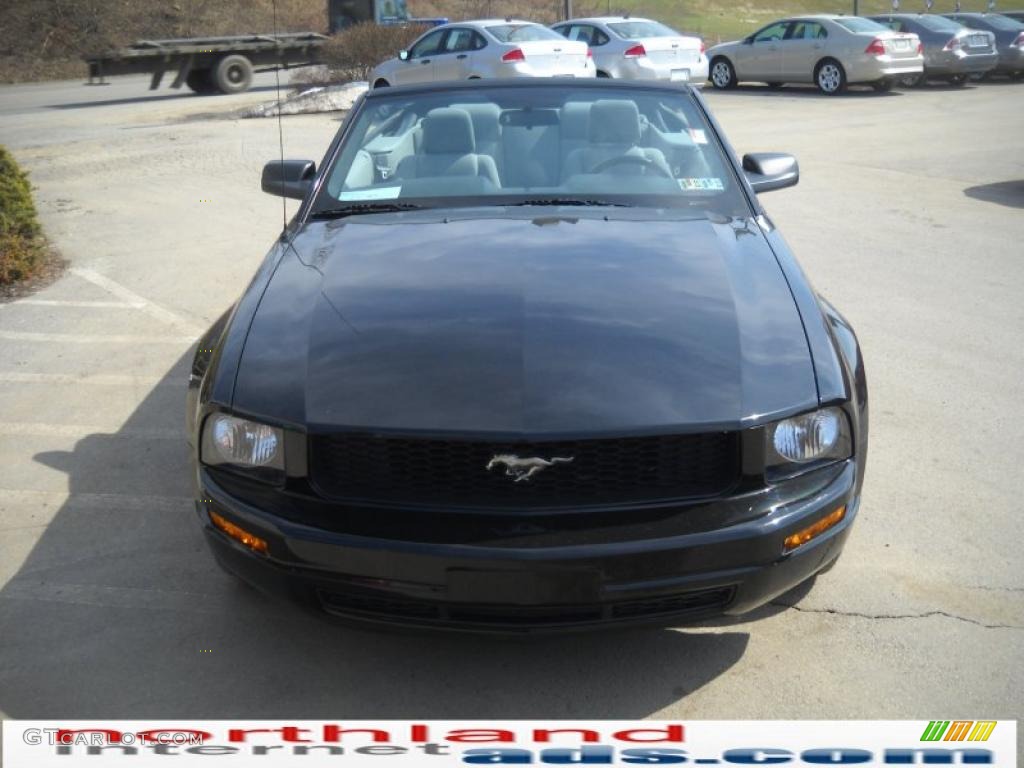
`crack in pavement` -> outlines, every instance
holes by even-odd
[[[989,629],[1001,629],[1024,630],[1024,626],[1005,624],[989,624],[970,618],[937,610],[916,614],[870,614],[853,611],[845,611],[828,608],[814,609],[801,607],[797,605],[776,601],[768,603],[773,606],[789,608],[804,613],[819,613],[839,616],[877,620],[889,619],[893,620],[912,619],[921,619],[939,616],[948,618]]]

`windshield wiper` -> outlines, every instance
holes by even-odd
[[[600,199],[579,198],[565,197],[543,197],[507,204],[512,207],[531,206],[594,206],[617,207],[636,207],[629,203],[616,202]]]
[[[314,219],[333,219],[356,215],[380,213],[399,212],[422,209],[424,206],[412,203],[386,202],[361,202],[329,209],[314,211],[309,216]]]

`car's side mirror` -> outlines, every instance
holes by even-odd
[[[741,41],[745,45],[752,45],[754,41],[754,37],[752,36],[748,36]]]
[[[407,61],[409,58],[409,50],[401,50],[398,54],[398,58],[402,61]]]
[[[742,165],[747,179],[755,193],[759,193],[794,186],[799,182],[799,166],[795,157],[785,153],[751,153],[743,156]]]
[[[316,166],[313,160],[281,160],[269,162],[265,165],[262,173],[261,184],[262,190],[267,193],[278,196],[303,200],[311,187],[316,175]]]

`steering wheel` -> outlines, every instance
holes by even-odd
[[[669,170],[659,164],[654,160],[643,155],[628,154],[611,158],[600,163],[590,170],[591,173],[602,173],[609,169],[618,165],[638,165],[642,166],[646,169],[653,169],[666,178],[674,178]]]

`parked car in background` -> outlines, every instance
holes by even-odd
[[[526,21],[507,19],[493,19],[451,23],[428,31],[395,58],[383,62],[372,72],[370,81],[373,88],[396,85],[445,80],[558,76],[565,77],[593,77],[597,73],[586,42],[568,40],[542,25]]]
[[[923,84],[928,78],[939,78],[956,85],[963,85],[972,75],[983,74],[995,68],[999,60],[994,33],[981,30],[973,30],[951,19],[936,14],[888,14],[869,17],[898,32],[917,34],[922,43],[924,56],[924,72],[920,75],[906,75],[901,80],[901,85],[912,86]]]
[[[970,28],[988,31],[995,35],[999,59],[998,65],[990,74],[1005,74],[1015,80],[1024,79],[1024,23],[1002,14],[992,13],[952,13],[945,16]]]
[[[703,40],[698,37],[683,34],[659,22],[647,19],[619,16],[572,19],[555,25],[551,28],[568,39],[587,42],[592,52],[598,77],[689,82],[702,87],[708,76],[708,61]]]
[[[874,21],[862,17],[830,15],[814,15],[776,21],[740,41],[719,44],[708,50],[711,83],[718,89],[733,88],[739,81],[757,81],[779,86],[785,83],[815,83],[822,93],[831,95],[840,93],[850,84],[868,84],[880,91],[889,91],[898,78],[923,73],[922,46],[916,35],[896,32]]]

